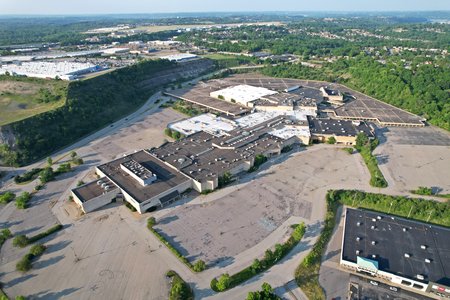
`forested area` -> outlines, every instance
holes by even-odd
[[[369,56],[361,54],[353,59],[347,59],[343,58],[334,63],[324,64],[322,68],[310,68],[296,64],[275,66],[270,66],[264,69],[263,73],[268,76],[310,79],[322,80],[341,83],[383,101],[424,117],[432,124],[450,130],[450,76],[449,59],[442,60],[442,67],[436,67],[432,65],[422,65],[408,70],[401,65],[393,62],[386,64],[379,63]]]
[[[98,129],[135,110],[146,101],[153,91],[148,87],[138,84],[151,77],[160,71],[175,67],[175,63],[163,60],[147,61],[88,80],[83,81],[71,82],[68,87],[66,105],[62,107],[9,125],[16,137],[16,151],[12,151],[3,145],[0,154],[6,163],[15,165],[27,163],[42,157]]]

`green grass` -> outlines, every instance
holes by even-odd
[[[371,186],[375,187],[384,188],[388,186],[388,184],[378,166],[378,163],[376,157],[372,154],[372,150],[369,146],[365,146],[360,149],[360,153],[368,169],[371,176],[370,182],[369,182]]]
[[[409,191],[413,194],[420,195],[433,196],[442,198],[446,199],[450,199],[450,194],[441,194],[434,192],[432,188],[428,187],[423,187],[421,186],[414,190]]]
[[[68,83],[64,81],[39,79],[33,78],[0,76],[0,126],[2,126],[17,121],[48,111],[53,110],[64,105],[65,101],[64,92]],[[60,95],[59,100],[46,103],[41,101],[42,97],[42,93],[39,92],[40,89],[45,89],[56,95]]]

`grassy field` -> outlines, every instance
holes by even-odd
[[[65,102],[65,90],[67,86],[67,82],[55,80],[50,80],[14,77],[0,76],[0,126],[30,117],[62,106]]]

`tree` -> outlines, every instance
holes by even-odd
[[[17,208],[21,209],[25,209],[27,206],[28,201],[31,199],[31,196],[29,192],[23,192],[20,196],[16,198],[15,203],[17,207]]]
[[[4,239],[8,239],[8,238],[12,237],[12,233],[11,232],[8,228],[5,228],[1,230],[1,234],[0,234]]]
[[[216,286],[219,291],[223,291],[227,289],[229,287],[231,280],[229,274],[225,273],[226,274],[222,274],[220,278],[218,280]]]
[[[14,247],[18,247],[22,248],[28,245],[29,241],[29,239],[24,235],[18,235],[14,237],[13,241],[13,245]]]
[[[172,137],[172,130],[169,128],[165,128],[164,132],[165,134],[166,135],[170,137]]]
[[[48,157],[47,160],[48,166],[52,166],[53,165],[53,161],[51,157]]]
[[[271,285],[266,282],[265,281],[262,285],[262,289],[264,294],[266,295],[264,296],[270,297],[270,296],[273,292],[273,287],[272,289]]]
[[[77,157],[77,153],[75,151],[71,151],[70,155],[72,160],[76,158]]]
[[[5,193],[0,195],[0,203],[2,204],[6,204],[13,200],[15,198],[15,194],[9,191],[5,192]]]
[[[55,177],[55,175],[53,171],[52,167],[46,167],[39,173],[40,179],[42,183],[46,183],[52,181]]]
[[[199,260],[197,261],[196,261],[193,267],[193,270],[196,272],[200,272],[206,269],[206,264],[203,260]]]
[[[256,272],[260,270],[262,266],[260,260],[256,259],[255,259],[252,264],[251,269],[252,267],[252,270]]]
[[[368,142],[369,141],[367,135],[365,133],[361,132],[357,134],[356,141],[355,148],[359,151],[361,150],[363,146],[365,146]]]
[[[177,131],[173,131],[172,134],[172,136],[175,140],[179,140],[181,138],[181,134]]]
[[[327,140],[327,144],[336,144],[336,142],[337,142],[335,137],[333,136],[329,137]]]
[[[36,257],[37,257],[43,254],[43,252],[47,249],[45,248],[47,247],[42,244],[37,244],[32,246],[29,253],[30,253]]]

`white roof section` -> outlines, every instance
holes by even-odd
[[[248,85],[237,85],[220,90],[210,93],[210,96],[218,98],[220,94],[223,97],[229,101],[233,99],[237,102],[245,105],[249,102],[253,101],[265,96],[271,95],[278,94],[278,92],[265,88],[261,87],[257,87]]]
[[[69,62],[63,61],[65,62],[24,62],[20,64],[14,64],[2,65],[0,69],[0,74],[4,74],[7,72],[14,75],[22,75],[30,77],[47,78],[54,78],[58,77],[62,79],[67,80],[73,79],[74,75],[79,74],[91,72],[98,70],[98,66],[88,63],[81,63]]]
[[[161,56],[160,59],[166,59],[172,61],[179,61],[191,59],[197,58],[198,56],[194,54],[186,53],[179,53],[181,54],[176,54],[164,56]]]
[[[219,117],[213,114],[207,113],[174,123],[168,125],[168,127],[173,130],[177,131],[186,136],[188,136],[198,132],[203,131],[207,132],[216,136],[220,136],[227,132],[232,130],[237,127],[236,123],[233,121],[225,118]]]
[[[285,140],[289,139],[295,136],[309,137],[311,136],[310,131],[308,127],[287,126],[284,127],[273,131],[268,134],[270,134]]]
[[[307,115],[308,115],[305,111],[299,110],[292,111],[261,111],[250,114],[237,119],[235,121],[237,125],[243,128],[252,127],[264,122],[268,121],[276,117],[281,116],[291,116],[293,120],[302,121],[307,120]]]

